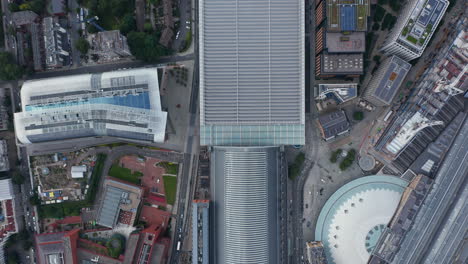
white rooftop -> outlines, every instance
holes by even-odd
[[[14,194],[11,179],[6,179],[4,180],[0,180],[0,201],[6,200],[13,199]]]

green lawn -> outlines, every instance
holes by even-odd
[[[142,173],[137,171],[133,173],[132,173],[130,169],[121,167],[115,164],[111,166],[111,167],[108,174],[113,177],[129,182],[136,184],[140,184],[140,180],[139,178],[144,175]]]
[[[167,174],[176,175],[178,174],[178,164],[169,162],[160,162],[159,161],[158,166],[163,167],[166,171]]]
[[[175,201],[177,186],[177,178],[174,176],[165,175],[163,176],[164,186],[165,190],[166,198],[167,203],[173,205]]]

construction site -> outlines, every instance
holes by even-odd
[[[30,158],[31,164],[31,170],[40,199],[46,204],[57,203],[69,200],[74,201],[83,200],[89,186],[90,176],[96,160],[96,155],[91,155],[84,158],[79,158],[81,153],[86,153],[87,150],[67,153],[56,153],[49,155],[34,156]]]

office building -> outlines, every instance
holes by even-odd
[[[391,104],[398,90],[410,69],[412,65],[397,56],[392,56],[392,57],[385,59],[372,77],[364,94],[364,99],[365,99],[376,106],[387,106]]]
[[[323,78],[329,78],[337,76],[342,76],[357,77],[363,73],[363,54],[333,54],[323,53],[315,57],[316,76]]]
[[[209,221],[209,200],[194,200],[192,206],[192,264],[209,264],[209,228],[210,230]]]
[[[210,246],[211,250],[210,263],[236,264],[242,263],[273,264],[283,263],[280,246],[282,242],[279,234],[281,213],[279,209],[280,201],[280,153],[278,147],[214,147],[211,157],[211,167],[212,175],[210,184],[213,196],[212,207],[210,211]]]
[[[449,0],[409,0],[403,7],[396,23],[383,44],[381,50],[384,54],[391,55],[396,55],[405,60],[409,61],[420,57],[425,49],[443,16],[449,4]]]
[[[297,145],[304,145],[305,115],[305,96],[304,1],[294,0],[262,2],[257,0],[251,1],[203,0],[199,2],[200,46],[200,145],[251,146],[292,144]]]
[[[148,142],[164,142],[167,113],[162,111],[160,99],[157,68],[152,68],[69,76],[24,82],[21,92],[22,112],[15,113],[15,130],[19,143],[26,144],[89,137],[108,136],[119,138],[125,140],[132,140]]]

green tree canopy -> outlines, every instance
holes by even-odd
[[[357,111],[353,113],[353,119],[355,120],[359,120],[357,121],[363,120],[364,116],[364,113],[361,111]]]
[[[159,44],[157,39],[154,34],[148,34],[144,32],[137,32],[133,31],[128,34],[127,39],[128,44],[130,48],[131,52],[137,59],[145,61],[150,62],[157,60],[161,56],[167,55],[167,51],[164,47]]]
[[[7,52],[0,52],[0,79],[3,80],[15,80],[21,77],[23,73],[23,69],[18,65],[15,62],[12,54]]]
[[[12,178],[12,182],[18,185],[19,185],[23,184],[25,180],[21,173],[17,171],[16,170],[13,174]]]
[[[135,19],[132,14],[126,14],[123,18],[121,23],[119,27],[120,31],[123,35],[127,35],[129,32],[137,30],[136,29],[136,24]]]
[[[76,49],[82,54],[84,55],[87,54],[88,50],[89,50],[90,46],[89,42],[83,37],[81,37],[76,40],[75,45]]]

